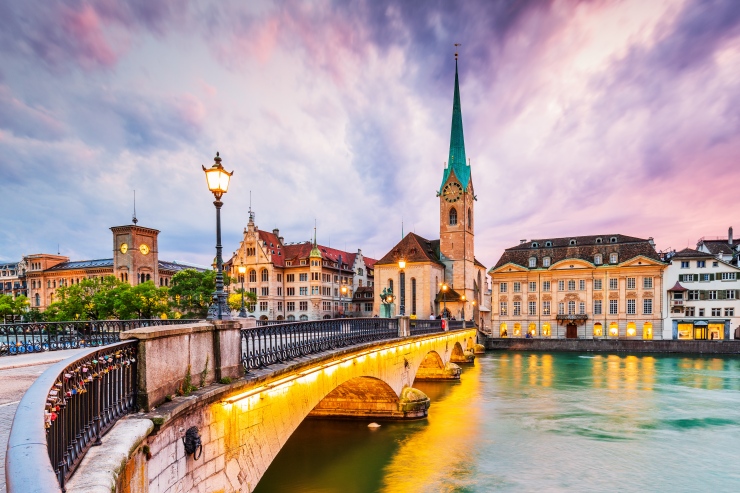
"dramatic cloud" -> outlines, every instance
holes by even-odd
[[[210,264],[213,254],[214,210],[200,169],[220,150],[227,168],[236,170],[223,210],[225,252],[237,247],[251,201],[260,228],[280,228],[287,242],[309,239],[316,219],[321,242],[380,258],[401,236],[401,226],[433,239],[438,232],[438,189],[448,151],[454,70],[453,43],[459,43],[463,120],[476,193],[476,256],[488,266],[519,239],[616,233],[655,238],[659,248],[682,248],[705,235],[722,235],[733,222],[740,142],[740,4],[734,0],[604,1],[441,0],[422,2],[356,1],[206,2],[82,0],[12,1],[0,4],[0,194],[6,206],[0,225],[0,259],[13,259],[29,253],[59,251],[76,259],[111,256],[110,226],[129,223],[136,189],[139,223],[162,230],[160,248],[163,258]]]

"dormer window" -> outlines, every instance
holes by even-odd
[[[600,244],[604,241],[601,240],[603,239],[599,237],[600,238],[596,238],[595,242],[597,243],[595,244]]]
[[[575,239],[571,239],[569,242],[569,245],[573,246],[576,245],[576,241]]]
[[[609,260],[611,264],[616,264],[618,261],[618,254],[616,253],[611,253],[609,259],[611,260]]]
[[[536,242],[533,242],[531,246],[533,248],[538,248],[539,246],[540,245]]]
[[[545,246],[548,247],[552,247],[552,242],[550,241],[546,241]]]
[[[529,267],[531,268],[536,267],[536,259],[535,257],[531,257],[530,259],[529,257]]]
[[[549,267],[551,262],[550,257],[544,257],[543,260],[543,267]]]
[[[611,237],[610,239],[610,243],[617,243],[617,238],[615,237]]]
[[[594,264],[597,265],[601,265],[602,263],[602,256],[599,254],[598,254],[594,256]]]

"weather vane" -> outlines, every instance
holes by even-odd
[[[457,61],[458,57],[458,47],[462,45],[459,43],[455,43],[454,45],[456,49],[455,50],[455,58]]]

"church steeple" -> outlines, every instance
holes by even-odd
[[[457,53],[456,52],[455,57],[456,66],[451,131],[450,146],[448,163],[444,171],[442,182],[440,186],[440,192],[453,170],[464,189],[468,186],[470,179],[470,167],[467,161],[465,150],[461,109],[459,85]]]

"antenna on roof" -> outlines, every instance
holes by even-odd
[[[458,47],[462,45],[460,43],[456,43],[454,44],[455,48],[455,60],[458,60]]]
[[[138,222],[138,220],[136,216],[136,200],[135,189],[134,192],[134,208],[132,220],[132,221],[135,226]]]
[[[58,249],[57,249],[58,251],[57,255],[60,255],[60,246],[58,242]]]
[[[403,240],[404,236],[403,220],[403,216],[402,218],[401,225],[401,240]]]
[[[249,220],[253,222],[254,220],[254,214],[252,210],[252,198],[251,189],[249,192],[249,210],[248,212],[249,216]]]

